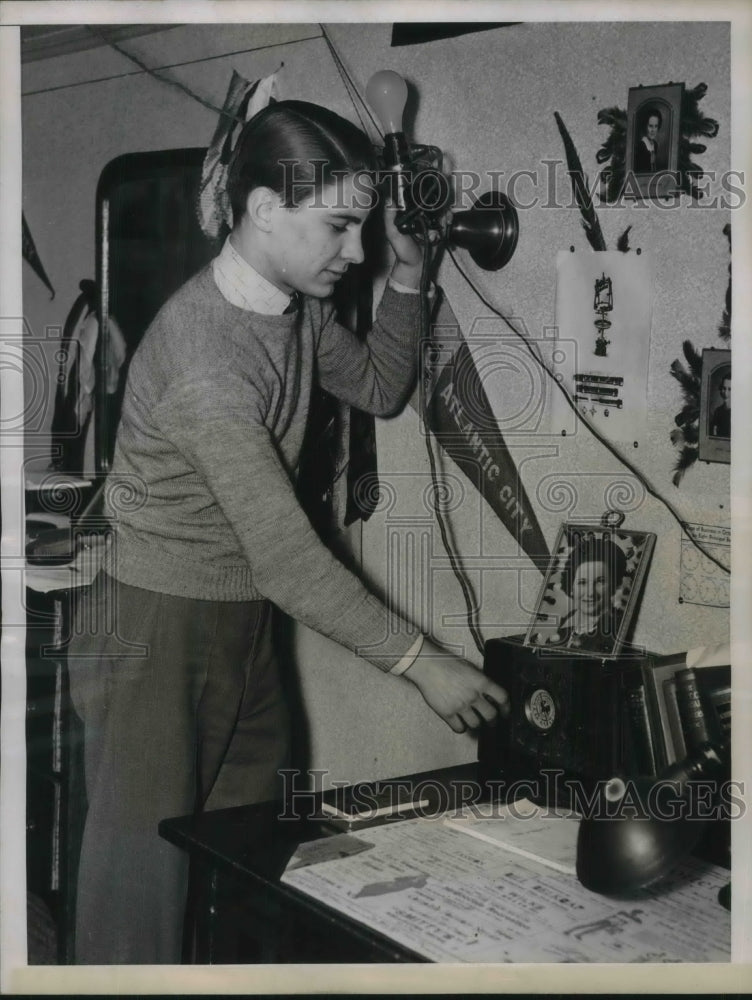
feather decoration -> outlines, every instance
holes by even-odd
[[[674,468],[672,479],[673,484],[678,487],[685,473],[697,460],[698,452],[701,376],[701,357],[689,340],[683,342],[683,352],[687,361],[688,369],[677,359],[672,362],[669,369],[670,373],[680,384],[684,401],[684,405],[674,421],[677,429],[672,430],[670,434],[671,444],[680,449]]]
[[[685,473],[697,460],[698,454],[698,450],[697,446],[686,445],[682,449],[679,454],[676,461],[672,478],[673,484],[678,487]]]
[[[685,473],[698,459],[699,427],[701,408],[702,355],[688,339],[683,341],[682,348],[686,366],[677,358],[670,364],[669,373],[680,383],[684,404],[674,420],[675,426],[669,434],[672,445],[679,450],[672,478],[674,485],[678,487]],[[730,340],[731,282],[731,263],[729,260],[729,278],[722,321],[718,329],[719,336],[725,340]],[[731,229],[728,223],[723,227],[723,234],[728,238],[730,254],[731,248]]]
[[[620,108],[613,106],[613,107],[602,109],[597,113],[597,119],[599,124],[609,124],[616,130],[622,130],[626,135],[627,123],[627,114]]]
[[[697,351],[689,340],[685,340],[682,346],[683,352],[691,373],[697,380],[701,379],[702,369],[702,358],[701,353]]]
[[[676,358],[670,365],[670,373],[680,384],[683,391],[690,399],[699,398],[700,380],[690,372],[687,372],[681,362]]]
[[[731,335],[731,318],[732,284],[731,259],[729,259],[728,272],[728,280],[725,301],[725,305],[721,322],[718,328],[718,334],[721,339],[727,343],[730,343]],[[731,252],[731,226],[728,222],[724,227],[723,232],[726,236],[729,244],[729,255]]]
[[[582,224],[588,241],[593,249],[597,251],[606,251],[606,245],[588,188],[588,181],[581,164],[578,154],[566,127],[558,112],[554,111],[554,116],[563,141],[568,169],[572,183],[574,198],[580,210]]]
[[[619,238],[617,242],[616,249],[622,252],[629,252],[629,233],[632,227],[630,224]]]
[[[690,428],[693,423],[699,419],[699,406],[693,402],[685,405],[682,409],[676,416],[674,421],[677,426],[683,430],[685,439],[689,435],[691,438]]]

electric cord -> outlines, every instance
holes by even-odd
[[[646,475],[624,456],[617,447],[602,434],[580,411],[566,388],[531,343],[498,308],[491,304],[460,265],[451,249],[447,247],[449,255],[456,269],[483,304],[502,320],[516,336],[520,339],[536,362],[542,368],[564,396],[569,406],[578,418],[604,447],[635,476],[649,494],[661,503],[685,533],[688,539],[699,551],[727,574],[731,571],[700,542],[692,534],[689,526],[674,507],[649,480]]]
[[[448,529],[442,508],[442,489],[438,478],[436,458],[434,454],[431,436],[428,395],[423,385],[419,390],[422,401],[424,431],[434,497],[434,506],[443,546],[448,557],[454,574],[461,588],[467,612],[467,625],[477,649],[483,656],[484,652],[484,642],[477,619],[477,600],[472,592],[470,583],[451,542]],[[423,242],[423,257],[420,288],[420,337],[424,358],[424,371],[428,370],[428,352],[430,348],[430,324],[429,291],[431,279],[431,246],[425,221],[421,219]]]
[[[370,119],[372,125],[379,137],[383,139],[381,131],[367,104],[360,95],[357,87],[347,70],[343,61],[336,49],[324,24],[319,22],[321,34],[327,46],[333,61],[338,71],[354,109],[364,133],[369,136],[369,132],[358,104],[363,108]]]

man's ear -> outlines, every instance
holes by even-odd
[[[273,224],[273,212],[281,203],[279,195],[268,187],[256,187],[249,193],[246,204],[247,216],[254,226],[264,232],[270,232]]]

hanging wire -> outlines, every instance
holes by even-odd
[[[452,546],[442,507],[442,489],[439,483],[428,418],[427,399],[424,393],[423,402],[423,413],[425,436],[435,502],[434,507],[443,545],[449,559],[451,567],[463,593],[467,612],[467,624],[479,653],[484,654],[484,641],[477,622],[477,602],[472,594],[469,581]],[[427,222],[421,217],[423,244],[423,259],[421,273],[420,298],[421,305],[420,316],[421,343],[428,349],[430,334],[430,317],[428,293],[431,279],[431,267],[432,251]],[[382,136],[379,126],[338,54],[324,25],[320,24],[322,33],[336,67],[339,72],[364,132],[369,134],[357,102],[365,109],[378,136]]]
[[[378,136],[382,137],[381,129],[365,101],[361,96],[357,86],[349,73],[343,61],[339,55],[323,23],[319,23],[322,34],[340,76],[365,134],[369,136],[369,132],[360,109],[365,110]]]
[[[107,45],[129,60],[150,76],[162,83],[169,85],[179,90],[208,109],[228,119],[237,124],[244,125],[244,119],[230,113],[198,94],[185,84],[149,66],[138,57],[129,52],[116,42],[107,36],[108,35],[95,25],[86,25],[89,32],[98,37]],[[285,65],[282,62],[279,68]]]
[[[467,624],[479,653],[484,654],[484,641],[478,624],[477,613],[478,603],[471,589],[471,585],[451,542],[443,510],[442,488],[438,478],[436,458],[434,454],[431,436],[428,394],[422,385],[420,389],[423,401],[423,416],[425,439],[430,468],[434,499],[434,507],[443,545],[449,559],[452,570],[461,588],[467,610]],[[428,371],[430,344],[430,323],[429,290],[431,278],[431,260],[432,250],[428,236],[428,226],[424,219],[420,218],[423,240],[423,260],[421,272],[420,295],[421,308],[420,315],[420,325],[421,343],[424,353],[424,371]]]
[[[661,502],[698,550],[726,573],[730,573],[729,569],[701,543],[693,536],[688,525],[673,506],[651,483],[642,471],[632,463],[592,424],[582,414],[566,388],[531,343],[498,308],[491,304],[474,283],[458,262],[452,250],[448,247],[448,253],[458,271],[472,290],[484,305],[505,322],[511,331],[520,339],[534,359],[543,369],[564,396],[570,408],[605,448],[634,475],[650,495]]]

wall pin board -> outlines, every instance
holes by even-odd
[[[556,320],[557,338],[553,356],[556,373],[584,416],[612,441],[640,445],[646,435],[648,367],[652,310],[653,269],[651,253],[624,253],[620,251],[582,252],[563,251],[557,254]],[[557,434],[575,434],[577,419],[560,392],[552,396],[551,431]]]

